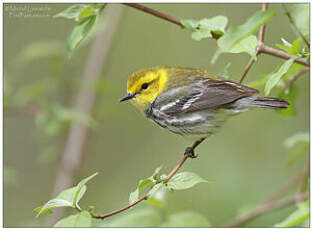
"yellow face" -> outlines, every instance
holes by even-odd
[[[167,70],[162,68],[150,68],[152,69],[147,69],[139,71],[133,74],[128,80],[127,85],[127,89],[128,95],[132,95],[130,99],[133,104],[140,110],[146,110],[148,107],[164,89],[168,77]]]

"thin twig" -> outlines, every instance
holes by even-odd
[[[306,67],[302,69],[296,73],[292,76],[287,84],[286,89],[285,87],[285,92],[287,95],[290,91],[290,89],[293,83],[304,73],[310,70],[310,68],[308,67]]]
[[[148,7],[144,6],[140,4],[134,3],[123,3],[124,5],[132,7],[144,12],[155,16],[165,20],[173,23],[180,26],[183,26],[179,19],[178,19],[174,17],[163,13]]]
[[[147,199],[148,197],[149,191],[142,196],[142,197],[130,204],[122,208],[111,212],[103,215],[96,215],[91,213],[91,214],[93,218],[102,219],[115,215],[128,209],[134,206],[142,201]],[[186,154],[185,153],[182,159],[177,165],[168,175],[166,179],[166,181],[169,181],[172,177],[181,167],[187,159],[188,157],[189,159],[190,155]],[[160,182],[163,184],[164,182],[165,181]]]
[[[222,227],[238,227],[251,220],[263,214],[282,208],[296,203],[296,202],[305,200],[309,198],[309,194],[308,193],[304,193],[299,197],[295,196],[287,199],[276,201],[270,203],[266,203],[261,205],[245,215],[233,221],[232,221]]]
[[[310,43],[309,42],[302,33],[297,26],[294,21],[290,13],[285,5],[286,4],[282,4],[283,7],[285,11],[285,13],[289,20],[291,24],[294,29],[298,34],[304,41],[308,47],[310,47]]]
[[[263,24],[260,29],[259,32],[258,39],[259,43],[263,43],[264,41],[265,25],[266,24]],[[266,11],[268,8],[268,3],[263,3],[262,6],[261,10],[264,11]]]
[[[255,60],[253,57],[251,58],[250,59],[244,70],[242,75],[239,81],[239,83],[243,83],[242,82],[247,74],[252,65],[254,64]],[[256,51],[256,56],[258,56],[259,52]]]
[[[259,48],[264,41],[265,25],[262,25],[259,30],[258,39],[258,44],[256,48],[256,56],[258,56],[259,52]],[[239,83],[243,83],[242,82],[247,74],[249,70],[255,61],[256,60],[252,57],[249,61],[243,72],[243,73],[239,81]],[[268,7],[268,5],[267,3],[263,3],[261,9],[262,11],[266,11]]]

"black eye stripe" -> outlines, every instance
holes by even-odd
[[[143,83],[145,84],[142,84],[141,88],[143,89],[143,90],[148,88],[148,83]]]

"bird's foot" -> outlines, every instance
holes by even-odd
[[[185,155],[186,155],[191,158],[197,158],[198,156],[199,155],[195,154],[194,149],[193,147],[187,147],[185,150],[184,156]]]

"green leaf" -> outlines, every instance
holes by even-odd
[[[199,26],[200,28],[212,31],[215,33],[222,34],[225,32],[226,24],[227,26],[228,21],[227,17],[223,16],[217,16],[210,19],[205,18],[201,20],[200,19]]]
[[[95,23],[96,19],[96,15],[93,15],[86,18],[77,24],[74,28],[70,36],[67,41],[67,50],[70,56],[73,52],[78,46],[86,37],[91,30]]]
[[[296,115],[295,106],[295,101],[298,94],[298,92],[296,88],[292,85],[290,89],[289,93],[285,93],[285,91],[284,89],[280,91],[277,97],[285,100],[289,102],[290,104],[287,109],[277,110],[275,112],[283,116],[288,117],[293,117]]]
[[[284,45],[278,44],[276,44],[277,47],[285,51],[291,55],[296,55],[301,53],[302,42],[303,42],[302,38],[300,37],[298,38],[291,43],[293,44],[290,44],[285,40],[282,38],[282,43],[283,41]]]
[[[307,201],[299,203],[298,205],[298,209],[295,211],[284,220],[281,222],[276,224],[274,227],[291,227],[296,226],[302,222],[307,219],[309,219],[310,214],[309,201],[308,199]]]
[[[50,209],[46,209],[42,210],[43,206],[40,206],[34,209],[34,211],[38,213],[41,211],[41,214],[52,214],[53,213]]]
[[[73,199],[73,201],[72,201],[74,205],[80,209],[80,206],[79,208],[78,203],[84,194],[86,190],[86,188],[85,184],[97,175],[99,174],[97,172],[88,177],[80,181],[76,187]]]
[[[59,194],[56,198],[57,198],[61,199],[66,200],[72,203],[74,195],[75,195],[76,187],[71,187],[71,188],[64,190],[61,192]]]
[[[288,80],[295,74],[300,70],[304,68],[304,66],[300,64],[296,63],[293,63],[293,64],[287,72],[283,77],[283,79]]]
[[[85,4],[76,4],[74,5],[73,5],[59,13],[52,17],[55,17],[53,18],[60,17],[61,17],[69,19],[77,19],[81,13],[82,11],[91,6],[89,6]]]
[[[95,12],[94,8],[90,6],[87,6],[86,8],[82,10],[76,19],[77,21],[84,18],[88,17],[94,14]]]
[[[80,200],[83,196],[85,193],[87,188],[85,184],[95,176],[99,173],[94,173],[94,174],[84,179],[76,186],[65,190],[60,193],[56,198],[49,201],[44,205],[35,209],[38,212],[37,217],[41,214],[45,214],[49,213],[51,208],[64,207],[69,207],[81,209],[78,204]]]
[[[192,33],[192,39],[197,40],[197,41],[201,40],[205,38],[211,38],[212,36],[210,31],[208,30],[199,30]]]
[[[51,209],[51,208],[64,207],[73,207],[72,203],[66,200],[60,199],[55,198],[55,199],[50,200],[44,205],[41,208],[39,207],[34,210],[38,212],[37,217],[41,214],[45,213],[49,213],[51,211],[47,211]]]
[[[301,37],[297,38],[297,39],[293,41],[290,52],[288,53],[292,55],[300,54],[301,50],[302,43],[303,41]]]
[[[267,22],[274,16],[275,16],[275,13],[270,11],[258,11],[247,20],[243,25],[237,26],[232,26],[226,31],[222,37],[218,39],[217,43],[219,48],[218,49],[215,54],[211,62],[214,64],[220,54],[226,52],[230,52],[233,47],[241,41],[251,35],[258,30],[261,26]]]
[[[157,227],[161,224],[162,218],[159,213],[154,210],[138,210],[140,211],[131,212],[126,214],[122,216],[119,216],[115,219],[104,222],[97,227]]]
[[[163,183],[159,183],[159,184],[154,185],[150,191],[148,193],[148,198],[149,198],[155,195],[156,192],[160,190],[158,189],[160,189],[165,185]]]
[[[162,167],[163,166],[159,166],[158,169],[157,167],[151,177],[144,179],[139,181],[138,185],[135,191],[131,192],[129,198],[129,202],[130,204],[134,202],[139,198],[139,194],[147,187],[153,184],[159,183],[158,182],[159,178],[158,178],[160,171]]]
[[[160,167],[157,167],[152,175],[152,178],[155,180],[157,180],[158,177],[161,169],[162,169],[162,166],[158,166]]]
[[[55,227],[91,227],[91,223],[92,219],[91,215],[86,211],[83,211],[79,213],[78,214],[69,216],[62,219],[57,222],[54,226]]]
[[[200,227],[211,227],[211,225],[207,219],[202,215],[191,211],[183,211],[185,212],[176,213],[169,216],[168,219],[159,227],[165,227],[169,228],[174,227],[176,228],[185,227],[195,228]]]
[[[181,23],[184,27],[185,28],[189,30],[196,30],[199,25],[199,21],[198,20],[188,19],[181,19]]]
[[[152,184],[153,182],[150,178],[146,178],[148,179],[140,180],[138,186],[136,190],[130,193],[129,200],[129,204],[133,203],[135,201],[139,198],[139,194],[143,191],[144,188]]]
[[[228,69],[231,65],[231,63],[229,63],[218,73],[218,77],[219,76],[229,79],[230,77],[230,73],[229,75]]]
[[[181,21],[182,25],[187,29],[193,31],[192,35],[192,39],[197,40],[201,40],[205,38],[212,38],[214,34],[218,37],[223,35],[225,28],[227,24],[228,20],[225,16],[217,16],[210,19],[205,18],[201,20],[183,19]]]
[[[279,70],[269,74],[269,78],[267,82],[264,90],[265,96],[269,95],[270,91],[275,87],[280,80],[287,72],[290,68],[294,62],[295,59],[291,58],[293,59],[290,59],[285,62],[281,65],[282,66],[278,69]]]
[[[309,141],[309,133],[307,132],[300,132],[298,133],[297,133],[293,135],[285,140],[284,145],[287,148],[291,148],[300,143],[307,143],[308,145]]]
[[[78,21],[83,18],[93,15],[95,12],[94,8],[92,6],[84,4],[75,4],[54,16],[55,18],[57,17],[61,17],[69,19],[74,19],[77,21]]]
[[[234,45],[229,51],[231,53],[238,53],[245,52],[247,53],[256,60],[256,49],[258,41],[257,42],[257,37],[253,35],[251,35],[247,37]]]
[[[175,175],[168,181],[167,186],[169,189],[180,190],[187,189],[192,187],[199,183],[208,182],[196,174],[191,172],[183,172]]]

